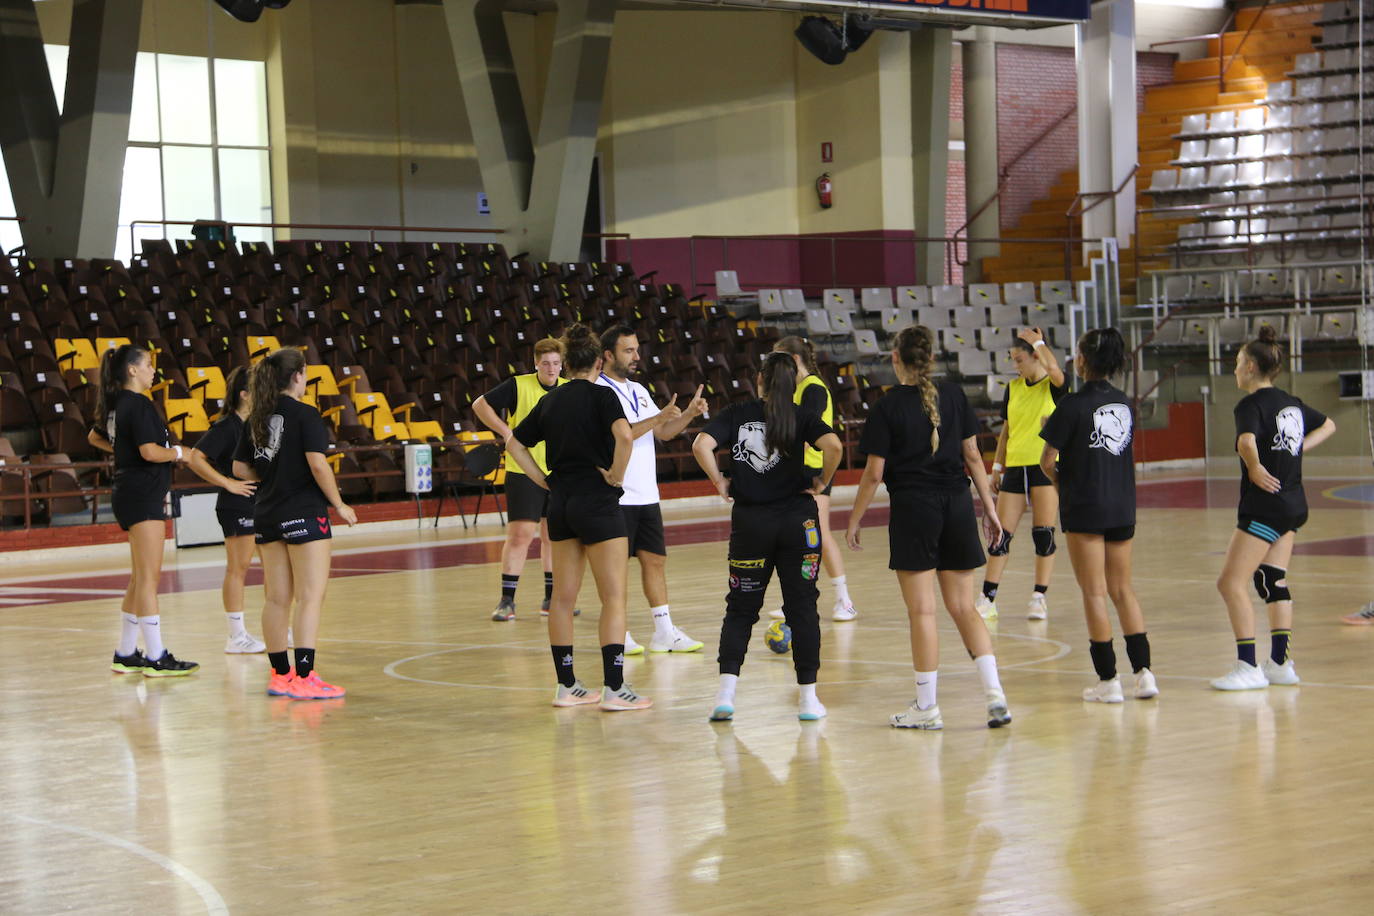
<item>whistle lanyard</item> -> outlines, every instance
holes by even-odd
[[[615,382],[602,372],[599,377],[604,381],[624,400],[630,405],[636,419],[639,417],[639,406],[637,400],[633,395],[633,390],[630,383],[627,382],[627,387],[630,387],[631,393],[628,395],[620,390]]]

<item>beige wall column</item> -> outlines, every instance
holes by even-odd
[[[966,213],[971,219],[981,206],[983,211],[969,224],[967,238],[990,238],[1000,236],[1000,206],[994,198],[998,187],[997,93],[996,46],[989,28],[980,26],[972,29],[973,38],[962,42],[964,110]],[[970,243],[968,251],[969,262],[965,274],[965,282],[979,282],[982,278],[981,258],[1000,255],[1000,246],[996,243]]]
[[[944,237],[945,221],[949,135],[949,102],[951,82],[952,37],[948,29],[932,28],[912,32],[910,78],[912,105],[911,119],[914,219],[915,234],[920,237]],[[932,285],[944,283],[944,245],[933,243],[918,247],[916,261],[916,283]]]

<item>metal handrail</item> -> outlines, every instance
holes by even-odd
[[[140,225],[172,226],[177,225],[190,226],[207,225],[224,227],[226,234],[234,228],[305,229],[319,229],[343,231],[365,231],[369,233],[368,242],[376,242],[376,232],[393,232],[503,235],[505,230],[498,228],[469,228],[352,224],[336,224],[281,222],[251,222],[201,219],[193,220],[135,219],[128,224],[131,256],[137,256],[135,229]]]
[[[1075,215],[1080,217],[1098,206],[1106,200],[1119,196],[1136,176],[1140,168],[1140,164],[1136,163],[1115,190],[1082,192],[1076,194],[1066,212],[1065,273],[1066,278],[1072,278],[1072,251],[1070,242],[1073,238],[1073,222]],[[1135,226],[1134,243],[1139,245],[1139,207],[1133,208]],[[1137,253],[1135,260],[1135,278],[1138,286],[1140,258]],[[1095,198],[1091,204],[1079,210],[1079,206],[1088,198]]]

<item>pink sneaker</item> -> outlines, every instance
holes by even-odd
[[[287,695],[295,699],[331,699],[345,696],[344,688],[326,683],[319,676],[317,671],[312,671],[310,675],[303,678],[298,676],[292,679]]]
[[[275,696],[291,696],[291,686],[294,679],[294,669],[284,674],[277,674],[274,669],[270,675],[267,690],[268,695]]]

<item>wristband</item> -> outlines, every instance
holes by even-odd
[[[1034,341],[1033,348],[1036,348],[1046,346],[1045,341],[1042,339]]]
[[[176,457],[175,458],[176,461],[183,461],[183,449],[181,445],[174,445],[173,448]]]
[[[1000,463],[994,462],[992,465],[992,472],[995,473],[1000,472],[1004,470],[1004,466]]]

